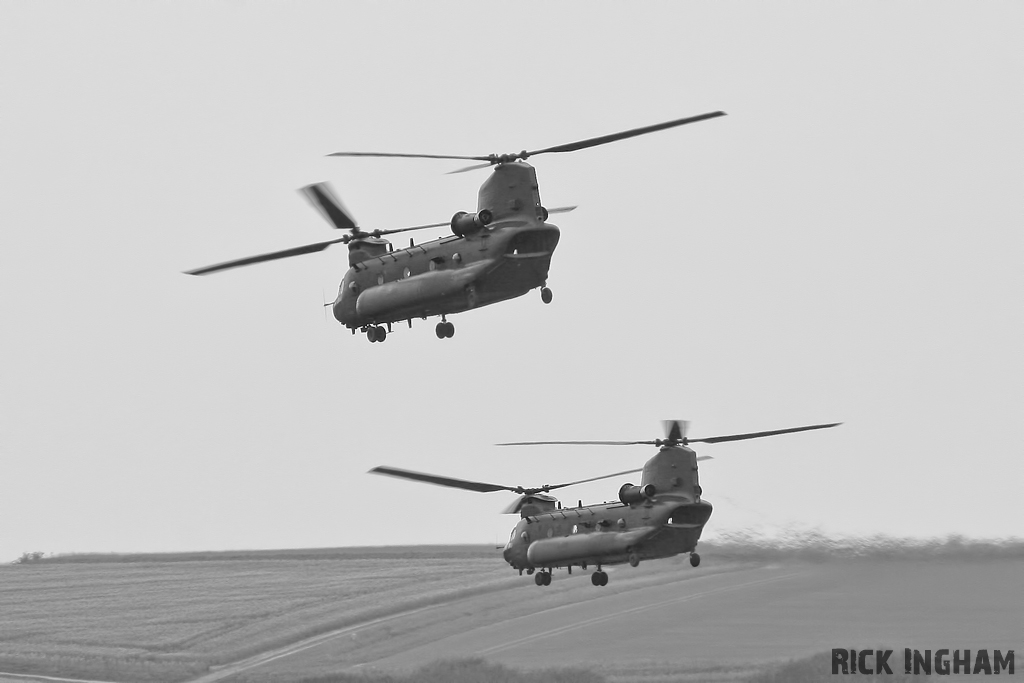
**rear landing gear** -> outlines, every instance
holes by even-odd
[[[692,567],[697,567],[700,563],[700,555],[695,552],[691,552],[689,560]]]
[[[387,330],[381,326],[371,326],[366,329],[366,334],[367,338],[371,343],[376,342],[384,342],[387,336]]]
[[[540,291],[542,301],[545,305],[551,303],[553,296],[552,291],[546,287],[542,287]]]
[[[543,570],[536,573],[534,577],[536,585],[541,586],[546,586],[550,585],[551,581],[551,573]]]
[[[435,334],[439,339],[450,338],[454,336],[455,330],[453,323],[442,320],[442,322],[438,323],[435,329]]]
[[[608,574],[600,570],[599,570],[594,572],[591,576],[592,584],[595,586],[603,586],[607,585],[608,581]]]

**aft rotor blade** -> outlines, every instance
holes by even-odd
[[[548,214],[565,213],[573,211],[579,206],[569,206],[559,207],[548,209]]]
[[[822,429],[835,427],[843,423],[829,423],[816,425],[760,432],[712,437],[700,439],[686,439],[686,443],[717,443],[744,440],[764,437],[799,432]]]
[[[465,480],[406,470],[398,468],[379,466],[368,471],[370,473],[402,478],[446,487],[457,488],[484,493],[505,490],[515,492],[523,492],[518,488]]]
[[[515,446],[538,445],[658,445],[658,442],[649,440],[647,441],[551,441],[529,442],[514,442],[494,444],[497,446]]]
[[[495,162],[489,161],[485,163],[476,164],[464,167],[451,171],[450,171],[445,174],[457,174],[487,168],[494,165]]]
[[[401,158],[417,158],[440,159],[488,161],[492,158],[488,156],[441,155],[425,154],[395,153],[361,152],[336,152],[326,155],[336,157],[368,157]]]
[[[345,237],[264,254],[257,255],[229,261],[184,272],[185,274],[202,275],[248,265],[322,251],[332,244],[349,241],[349,235]]]
[[[719,117],[726,114],[722,111],[717,111],[675,120],[579,141],[528,152],[525,156],[533,156],[537,154],[574,151],[605,144],[670,128]]]

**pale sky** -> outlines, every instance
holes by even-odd
[[[746,529],[767,534],[814,529],[833,535],[1023,537],[1024,425],[1024,201],[1024,5],[1016,2],[419,3],[331,2],[260,3],[0,2],[0,369],[0,562],[26,551],[151,551],[504,541],[516,519],[498,514],[512,494],[474,494],[365,475],[382,464],[510,485],[554,483],[642,466],[652,447],[495,449],[492,443],[517,440],[658,438],[663,418],[690,419],[695,437],[842,421],[838,429],[699,448],[704,496],[716,506],[705,537]],[[329,180],[363,227],[384,229],[446,220],[457,210],[473,210],[487,171],[445,176],[461,162],[326,158],[335,150],[478,154],[538,148],[720,109],[729,116],[589,150],[535,158],[545,205],[579,204],[576,212],[552,218],[563,231],[548,280],[555,300],[545,307],[537,294],[453,317],[456,338],[440,341],[424,320],[373,345],[323,315],[348,265],[345,248],[198,278],[181,270],[337,236],[294,189]],[[564,491],[566,502],[611,500],[621,482],[609,479]]]

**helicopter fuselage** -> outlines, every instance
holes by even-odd
[[[378,324],[455,313],[517,297],[545,284],[552,255],[560,237],[558,228],[535,217],[520,215],[494,221],[473,233],[462,236],[455,235],[392,251],[384,239],[358,240],[350,244],[351,253],[358,256],[341,283],[333,309],[335,318],[347,327],[355,329]]]
[[[619,501],[573,508],[555,508],[551,503],[541,510],[535,505],[522,507],[522,518],[512,532],[503,552],[504,558],[516,570],[529,570],[592,565],[600,566],[668,557],[693,551],[713,510],[712,505],[702,499],[698,478],[696,453],[686,446],[665,446],[644,465],[641,486],[623,485]]]
[[[504,557],[514,569],[548,569],[562,567],[621,564],[629,561],[632,554],[634,561],[665,558],[693,551],[712,512],[712,505],[705,501],[688,501],[680,496],[664,495],[640,503],[626,504],[619,502],[573,508],[566,508],[522,518],[516,526],[504,551]]]
[[[477,214],[458,213],[452,221],[453,235],[392,251],[391,243],[379,238],[364,237],[349,242],[349,269],[340,286],[333,308],[335,319],[352,329],[438,315],[444,316],[516,297],[545,284],[552,255],[560,236],[558,228],[546,222],[548,212],[541,204],[535,169],[524,161],[498,164],[479,190]]]

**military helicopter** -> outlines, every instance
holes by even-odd
[[[542,149],[501,155],[471,156],[359,152],[337,152],[328,156],[349,157],[391,157],[469,160],[485,162],[455,171],[459,172],[493,166],[493,172],[480,188],[476,213],[458,212],[447,222],[386,230],[363,231],[325,183],[312,184],[300,190],[335,228],[350,233],[331,240],[253,256],[186,271],[196,276],[242,266],[322,251],[334,243],[348,244],[349,266],[332,306],[335,318],[355,334],[357,329],[365,333],[370,342],[384,342],[394,323],[405,319],[411,328],[413,318],[441,317],[434,331],[439,339],[452,337],[456,329],[446,316],[524,295],[539,286],[542,302],[550,304],[553,294],[546,284],[552,254],[559,240],[559,229],[546,221],[550,214],[573,210],[575,206],[547,210],[541,202],[535,169],[524,160],[542,154],[574,151],[725,115],[717,111]],[[399,249],[381,236],[449,225],[453,235]]]
[[[522,515],[503,550],[504,559],[521,573],[533,574],[537,586],[550,586],[553,568],[566,567],[570,574],[574,565],[586,570],[590,564],[596,567],[590,578],[594,586],[606,586],[609,577],[601,566],[628,563],[635,568],[641,561],[671,557],[683,553],[690,553],[689,561],[694,568],[700,564],[700,557],[695,550],[703,529],[712,514],[712,504],[702,498],[702,490],[699,484],[697,462],[712,457],[698,456],[687,444],[730,442],[834,427],[842,423],[822,424],[777,430],[693,439],[687,437],[688,421],[665,421],[667,438],[643,441],[560,441],[504,443],[499,446],[546,445],[654,445],[660,449],[642,468],[571,482],[531,488],[463,480],[389,467],[374,467],[371,473],[479,492],[510,491],[520,496],[502,512]],[[641,484],[624,483],[618,490],[618,501],[566,508],[548,493],[557,489],[632,473],[642,471]]]

